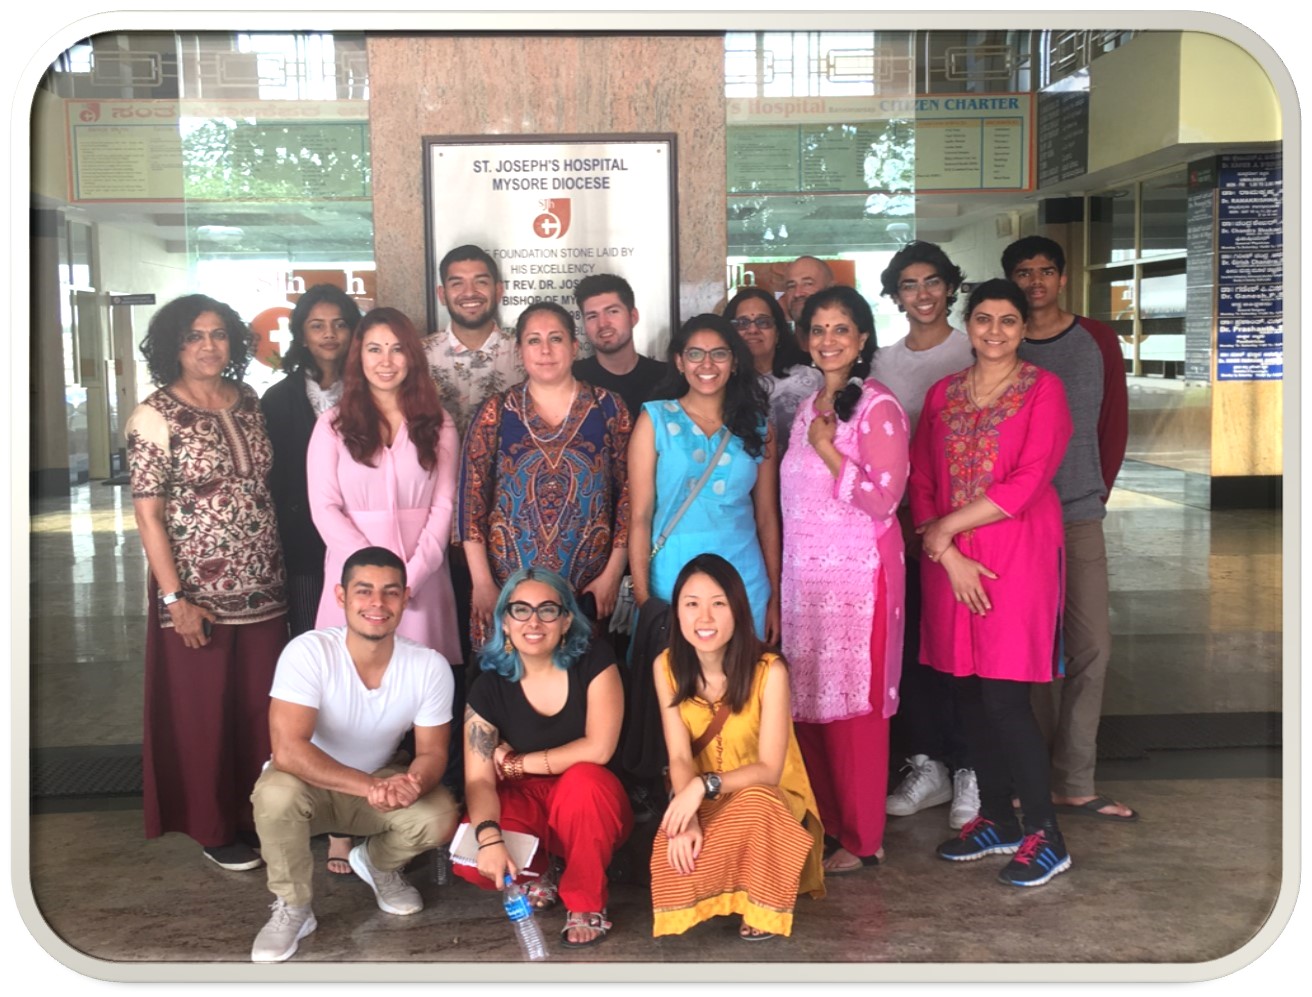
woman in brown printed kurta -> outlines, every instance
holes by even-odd
[[[169,302],[153,317],[141,349],[158,389],[134,410],[126,426],[135,516],[149,565],[143,752],[143,798],[147,838],[179,830],[201,843],[208,858],[232,871],[259,867],[249,793],[270,751],[267,715],[268,695],[277,658],[287,639],[284,569],[268,481],[273,456],[258,398],[240,379],[248,361],[251,334],[232,308],[198,293]]]

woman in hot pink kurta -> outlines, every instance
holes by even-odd
[[[917,525],[945,516],[982,495],[1006,515],[1004,519],[957,534],[955,541],[960,551],[999,577],[984,581],[992,607],[981,616],[955,598],[948,574],[940,565],[922,572],[922,661],[948,674],[1034,682],[1052,681],[1057,660],[1055,635],[1063,597],[1063,533],[1060,500],[1051,482],[1064,454],[1072,423],[1060,378],[1022,361],[1013,384],[988,408],[977,409],[967,393],[967,370],[940,380],[929,390],[912,449],[911,511]]]
[[[782,599],[782,650],[791,667],[792,709],[797,735],[826,831],[834,844],[824,863],[826,874],[850,873],[877,862],[882,854],[887,782],[888,718],[896,711],[902,647],[905,569],[903,539],[896,515],[908,474],[908,422],[893,392],[868,376],[875,347],[873,314],[855,289],[839,286],[811,295],[801,320],[815,365],[824,376],[824,386],[799,407],[781,469],[783,538]]]
[[[927,394],[913,442],[910,506],[919,533],[923,533],[921,661],[953,676],[953,697],[974,757],[981,802],[979,816],[936,850],[941,858],[960,863],[993,854],[1016,854],[998,875],[1005,884],[1026,887],[1041,885],[1072,865],[1052,807],[1047,750],[1030,704],[1033,683],[1051,681],[1059,665],[1064,576],[1062,506],[1052,483],[1073,428],[1061,379],[1020,359],[1017,350],[1025,335],[1029,302],[1012,282],[990,279],[973,290],[966,308],[966,324],[976,363],[935,383]],[[1011,802],[1018,797],[1025,820],[1021,824]]]
[[[426,366],[411,354],[423,358],[417,334],[405,316],[392,309],[378,309],[363,318],[344,371],[345,391],[341,405],[324,413],[317,421],[308,449],[308,486],[312,517],[326,545],[325,584],[315,624],[318,628],[343,625],[346,619],[334,595],[344,561],[358,549],[377,544],[405,559],[410,597],[397,632],[442,653],[453,665],[461,661],[454,597],[445,556],[450,535],[456,485],[459,442],[453,419],[443,413],[433,441],[435,463],[425,470],[404,409],[442,413]],[[353,458],[347,439],[353,427],[341,423],[342,408],[350,404],[367,409],[372,405],[384,434],[366,461]]]

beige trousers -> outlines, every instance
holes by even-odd
[[[369,837],[366,846],[371,864],[382,872],[399,869],[416,855],[451,841],[460,811],[448,790],[440,784],[408,808],[385,813],[372,808],[363,797],[317,788],[288,773],[277,770],[271,763],[258,778],[251,796],[262,855],[267,866],[269,890],[292,906],[305,906],[311,903],[313,865],[310,838],[328,832]],[[405,769],[389,765],[372,774],[382,779]]]
[[[1105,679],[1111,655],[1108,570],[1102,519],[1065,524],[1066,580],[1063,632],[1066,676],[1049,683],[1034,683],[1033,703],[1037,720],[1051,751],[1051,790],[1057,796],[1081,797],[1094,795],[1098,728],[1100,723]]]

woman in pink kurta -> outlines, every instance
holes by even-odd
[[[810,296],[798,328],[807,330],[812,360],[825,377],[823,388],[800,405],[780,471],[783,531],[782,606],[782,649],[791,667],[792,711],[799,742],[832,849],[825,861],[826,874],[853,872],[878,862],[882,852],[887,782],[888,718],[895,713],[903,634],[904,576],[903,539],[896,515],[908,474],[908,422],[893,392],[868,376],[875,345],[873,316],[868,304],[851,288],[839,286]]]
[[[1059,640],[1064,581],[1062,508],[1052,480],[1064,456],[1072,425],[1061,379],[1021,360],[1016,352],[1024,336],[1029,302],[1010,281],[991,280],[975,288],[966,307],[966,325],[976,357],[974,366],[936,382],[929,390],[913,442],[910,499],[913,519],[923,536],[921,661],[954,677],[954,696],[974,752],[981,802],[980,815],[937,849],[940,858],[964,862],[992,854],[1016,854],[999,878],[1017,887],[1041,885],[1071,865],[1051,804],[1047,751],[1029,703],[1032,683],[1051,681],[1060,663]],[[1023,827],[1011,805],[1013,795],[1019,798],[1024,816]]]
[[[308,449],[308,484],[312,518],[326,545],[324,589],[315,626],[341,626],[346,620],[334,594],[344,561],[360,547],[384,546],[405,560],[410,594],[398,633],[442,653],[453,665],[461,661],[453,592],[445,556],[450,535],[460,446],[453,420],[442,411],[413,326],[403,314],[393,309],[376,309],[362,319],[343,373],[343,401],[318,419]],[[360,457],[352,456],[352,441]],[[376,435],[369,440],[370,425]]]

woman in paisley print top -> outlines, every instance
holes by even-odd
[[[250,357],[251,334],[234,310],[208,296],[193,294],[169,302],[154,315],[141,348],[157,390],[135,409],[126,425],[134,512],[149,566],[146,643],[143,796],[147,838],[178,830],[196,839],[210,859],[232,871],[259,867],[249,793],[270,751],[267,715],[268,695],[277,658],[287,639],[284,568],[268,481],[273,455],[256,393],[241,380]]]
[[[632,421],[621,398],[574,378],[571,367],[579,349],[572,315],[554,302],[539,301],[526,308],[516,324],[516,342],[527,376],[525,381],[488,398],[476,413],[465,438],[459,490],[458,526],[473,581],[471,632],[474,646],[485,644],[498,594],[508,578],[518,569],[537,568],[561,574],[581,597],[592,596],[598,620],[610,616],[627,563],[628,510],[627,449]]]

